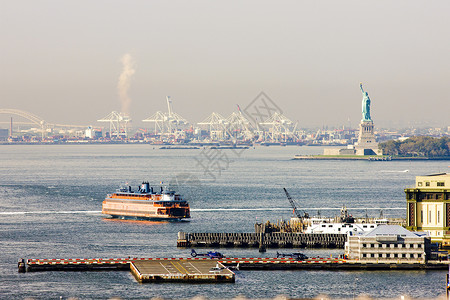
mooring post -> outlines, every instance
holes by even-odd
[[[449,266],[449,270],[447,274],[446,275],[446,296],[447,300],[449,300],[450,298],[450,264]],[[450,258],[449,255],[448,258]]]
[[[259,252],[266,252],[266,248],[264,244],[264,233],[262,232],[260,232],[259,241]]]
[[[19,273],[23,273],[27,271],[26,270],[25,260],[22,258],[18,260],[18,271]]]

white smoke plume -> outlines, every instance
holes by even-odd
[[[121,102],[121,112],[129,117],[130,114],[130,109],[131,99],[128,95],[128,91],[130,87],[132,77],[135,72],[134,65],[135,67],[135,63],[129,52],[121,58],[122,65],[123,63],[123,68],[122,72],[119,77],[118,85],[117,85],[119,97]]]

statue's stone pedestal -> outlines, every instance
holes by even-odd
[[[382,150],[378,149],[378,144],[375,139],[373,121],[366,121],[362,120],[360,124],[359,134],[357,143],[355,145],[356,155],[382,155]]]
[[[372,148],[377,145],[374,134],[374,128],[373,121],[361,121],[360,125],[359,126],[360,129],[357,143],[358,147],[363,147]]]
[[[362,156],[367,155],[382,155],[382,150],[378,149],[378,144],[375,139],[373,121],[361,121],[359,134],[358,141],[355,145],[350,145],[345,148],[338,148],[324,149],[324,155],[358,155]]]

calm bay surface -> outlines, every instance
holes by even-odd
[[[101,299],[115,297],[126,298],[191,298],[199,295],[208,298],[232,298],[240,295],[249,298],[272,298],[282,294],[294,298],[305,298],[326,295],[333,298],[351,298],[362,294],[380,298],[394,298],[402,295],[420,298],[435,298],[445,293],[445,271],[355,271],[347,272],[325,271],[237,271],[235,284],[138,284],[129,272],[44,272],[17,274],[17,258],[83,258],[138,257],[189,257],[190,250],[176,247],[177,232],[253,232],[255,222],[288,220],[293,213],[282,189],[285,186],[301,208],[314,215],[320,210],[321,215],[336,216],[344,204],[354,216],[378,217],[381,209],[384,217],[405,217],[406,203],[403,189],[414,185],[415,176],[448,171],[448,161],[392,161],[388,162],[292,160],[294,154],[320,154],[324,149],[320,147],[259,147],[242,150],[162,150],[157,146],[142,144],[115,145],[0,145],[0,284],[0,298],[66,298],[71,297]],[[161,183],[175,185],[190,203],[192,219],[188,222],[153,222],[111,220],[101,215],[101,203],[106,195],[127,182],[135,189],[144,180],[155,186]],[[249,257],[274,256],[276,249],[270,249],[262,255],[255,249],[219,249],[227,256],[245,256]],[[309,256],[337,256],[344,250],[318,250],[306,249],[302,251]]]

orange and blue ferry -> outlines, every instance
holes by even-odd
[[[165,187],[161,186],[159,192],[154,191],[153,187],[150,187],[149,182],[143,182],[136,192],[132,190],[131,186],[119,189],[114,193],[107,195],[102,205],[102,213],[110,215],[115,218],[133,219],[162,220],[180,220],[186,218],[190,218],[190,208],[188,203],[178,194]]]

